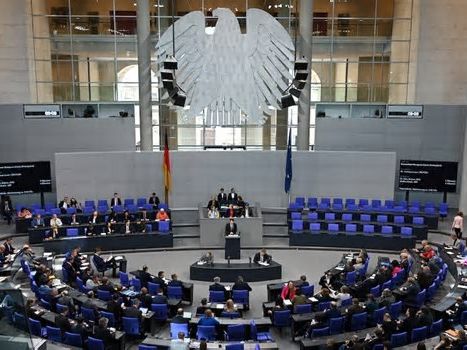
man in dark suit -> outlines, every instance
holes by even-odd
[[[168,302],[167,298],[163,293],[162,289],[159,289],[156,295],[156,296],[153,297],[153,304],[167,304]]]
[[[107,277],[103,277],[102,280],[102,284],[98,286],[97,290],[107,291],[111,293],[112,294],[114,293],[114,289],[113,287],[110,283]]]
[[[67,316],[68,314],[68,307],[64,307],[61,313],[56,315],[55,318],[55,324],[62,332],[63,333],[71,331],[72,327],[70,322]]]
[[[364,312],[364,308],[360,305],[359,300],[358,298],[353,298],[352,301],[352,305],[348,307],[347,313],[348,321],[350,322],[353,315],[356,314]]]
[[[101,250],[98,248],[96,248],[96,250],[92,259],[95,266],[98,271],[104,271],[105,269],[109,269],[113,267],[114,260],[112,259],[109,261],[105,261],[100,255]]]
[[[141,272],[140,270],[139,278],[141,282],[142,287],[147,287],[147,283],[149,282],[153,282],[153,279],[151,275],[148,271],[148,268],[145,264],[142,268]]]
[[[245,282],[242,276],[238,276],[236,281],[232,287],[232,290],[243,290],[252,291],[252,289],[247,282]]]
[[[171,275],[171,281],[169,281],[168,286],[175,287],[181,287],[183,286],[183,282],[179,280],[177,274],[176,275],[175,273]]]
[[[221,187],[220,192],[217,197],[217,200],[220,206],[223,206],[227,204],[227,195],[224,191],[224,188],[222,188]]]
[[[94,332],[92,336],[94,338],[98,339],[103,340],[105,347],[107,348],[113,343],[115,338],[114,336],[107,327],[108,323],[108,319],[103,317],[99,318],[97,327],[94,328]]]
[[[122,307],[121,306],[121,302],[119,302],[119,295],[116,293],[112,295],[112,299],[107,303],[107,310],[112,313],[114,314],[116,320],[119,320],[121,317],[123,313]]]
[[[121,206],[122,204],[122,202],[118,194],[119,193],[114,193],[114,195],[110,202],[111,204],[110,203],[111,208],[112,208],[117,205],[117,206]]]
[[[149,204],[152,204],[154,209],[158,209],[157,208],[160,203],[159,197],[157,196],[155,192],[154,191],[151,195],[151,196],[148,201]]]
[[[40,214],[38,214],[32,219],[31,224],[31,226],[34,227],[44,227],[45,225],[44,219],[42,218]]]
[[[272,260],[272,256],[270,256],[267,252],[265,248],[264,248],[260,250],[262,251],[256,253],[253,260],[255,263],[259,263],[260,262],[270,264]]]
[[[69,256],[71,257],[66,258],[63,263],[62,266],[63,271],[65,271],[68,277],[68,279],[66,282],[69,284],[76,283],[77,273],[73,265],[73,257]]]
[[[141,293],[139,297],[140,302],[141,300],[141,305],[142,307],[150,309],[153,302],[153,298],[148,292],[148,291],[146,287],[142,287],[144,288],[141,288]]]
[[[166,289],[166,283],[164,279],[165,275],[164,271],[159,271],[157,276],[153,278],[153,283],[159,284],[159,288],[163,290],[165,293]]]
[[[213,280],[214,282],[213,284],[209,286],[209,291],[223,291],[226,296],[227,296],[227,291],[225,287],[225,286],[220,283],[221,280],[220,277],[215,276]]]
[[[15,249],[12,245],[12,243],[13,239],[10,237],[8,238],[7,238],[3,245],[4,245],[5,249],[5,255],[13,255],[15,253]]]
[[[229,223],[226,224],[225,229],[225,234],[226,236],[231,235],[236,235],[237,233],[237,224],[235,223],[233,218],[230,218]]]
[[[231,188],[230,192],[228,196],[228,203],[236,205],[238,201],[238,196],[234,189],[235,188]]]
[[[407,303],[411,303],[411,304],[416,302],[416,298],[421,289],[418,283],[415,279],[414,277],[410,277],[407,279],[406,286],[406,295],[404,301]]]
[[[178,308],[177,311],[176,316],[172,318],[172,319],[171,323],[182,324],[188,324],[189,320],[184,318],[183,315],[184,312],[182,308]]]
[[[140,309],[139,311],[140,303],[139,299],[134,299],[133,304],[134,305],[124,308],[123,312],[123,316],[125,317],[134,318],[141,320],[142,315],[142,311]]]
[[[434,279],[429,266],[423,266],[420,272],[418,272],[417,276],[417,280],[420,286],[420,289],[426,289],[432,284],[433,280]]]
[[[64,199],[59,202],[58,207],[60,210],[62,214],[66,214],[69,206],[69,201],[68,196],[65,196]]]

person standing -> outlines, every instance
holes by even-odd
[[[10,225],[12,221],[12,216],[13,212],[12,203],[10,197],[7,195],[2,195],[0,212],[1,212],[7,222],[8,225]]]
[[[459,211],[454,218],[453,221],[452,225],[452,229],[456,235],[459,239],[462,238],[463,228],[463,212],[461,211]]]

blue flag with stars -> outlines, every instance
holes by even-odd
[[[288,143],[287,150],[286,162],[285,173],[285,186],[284,188],[286,193],[289,193],[291,187],[292,177],[292,159],[291,134],[291,129],[289,129]]]

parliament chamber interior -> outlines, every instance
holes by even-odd
[[[0,68],[0,190],[0,343],[4,349],[57,349],[122,350],[255,349],[384,350],[391,349],[467,349],[467,254],[462,213],[467,207],[467,133],[465,25],[466,1],[454,0],[0,0]]]

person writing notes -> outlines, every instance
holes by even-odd
[[[268,254],[265,248],[264,248],[260,250],[262,251],[256,253],[253,260],[254,262],[255,263],[264,265],[268,265],[270,264],[272,260],[272,256]]]
[[[156,216],[156,221],[165,221],[170,220],[170,219],[167,213],[164,209],[165,208],[161,208],[158,212]]]

